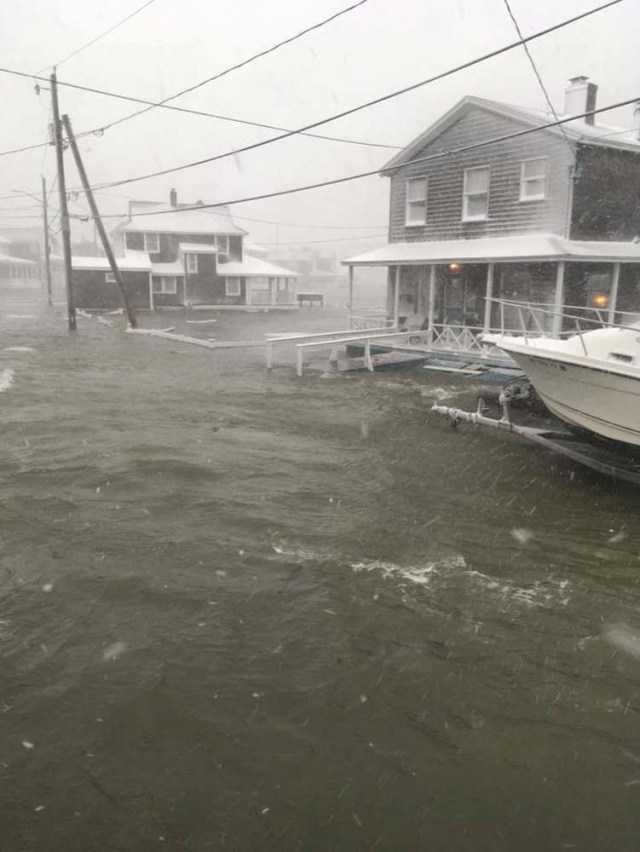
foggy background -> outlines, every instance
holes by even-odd
[[[371,0],[293,43],[172,103],[176,105],[294,129],[413,83],[518,39],[504,4],[495,0]],[[0,41],[4,68],[48,75],[56,62],[60,80],[157,101],[220,71],[346,7],[349,3],[240,0],[236,3],[156,0],[104,38],[66,61],[60,61],[144,4],[125,0],[82,2],[76,0],[15,0],[4,5]],[[378,168],[391,158],[396,150],[296,136],[222,161],[100,192],[97,197],[102,214],[125,213],[128,198],[164,200],[175,185],[179,201],[225,201]],[[263,201],[233,205],[233,217],[262,245],[306,243],[335,249],[341,257],[385,243],[388,212],[388,180],[376,176],[341,185]],[[277,132],[157,108],[100,135],[83,138],[79,143],[92,184],[132,177],[220,153],[273,136]],[[390,146],[404,146],[467,93],[546,110],[543,94],[521,46],[505,54],[418,90],[321,127],[316,132]],[[640,8],[629,0],[532,42],[530,48],[556,109],[561,110],[567,79],[583,73],[599,86],[598,107],[640,94],[637,43]],[[46,141],[50,119],[50,92],[34,93],[34,81],[0,72],[0,152]],[[40,173],[52,184],[55,173],[54,148],[48,147],[0,157],[0,228],[39,222],[40,207],[14,190],[40,193]],[[69,115],[76,133],[98,127],[137,110],[136,104],[60,86],[60,111]],[[512,9],[525,36],[598,5],[577,0],[512,1]],[[631,124],[630,107],[600,116],[601,123]],[[92,238],[92,226],[73,222],[73,240]],[[80,184],[70,154],[66,154],[69,189]],[[70,213],[87,213],[83,197],[71,202]]]

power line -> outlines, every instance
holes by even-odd
[[[244,67],[257,60],[266,56],[314,31],[323,27],[338,18],[365,4],[369,0],[357,0],[359,1],[320,21],[277,43],[220,72],[157,103],[149,106],[144,109],[123,117],[105,126],[106,130],[165,104],[182,96],[188,94],[237,70]]]
[[[49,67],[58,67],[111,33],[152,4],[156,0],[148,0],[144,5],[136,9],[114,25],[90,41],[55,63],[51,66],[45,66],[36,74],[39,74]]]
[[[241,149],[230,151],[212,158],[135,179],[140,180],[201,164],[225,157],[232,156],[295,135],[303,135],[351,144],[402,150],[403,146],[393,146],[310,133],[309,130],[385,101],[461,71],[534,40],[621,2],[623,0],[611,0],[606,3],[543,30],[437,75],[381,97],[367,103],[298,129],[292,130],[262,123],[247,121],[226,116],[164,104],[161,108],[182,112],[253,126],[284,131],[281,135]],[[158,106],[158,103],[135,97],[58,80],[58,85],[95,94],[150,106]],[[46,78],[11,69],[0,67],[0,72],[15,76],[49,82]],[[0,153],[3,156],[43,147],[41,143]],[[95,128],[76,134],[76,139],[93,134],[100,134],[104,128]],[[115,186],[132,181],[132,179],[118,183],[102,184],[103,187]]]
[[[557,120],[558,116],[537,67],[532,55],[526,42],[523,48],[543,93],[544,97],[553,117]],[[508,0],[503,0],[508,13],[513,23],[519,38],[523,37],[522,32]],[[573,146],[569,140],[563,126],[561,126],[562,134],[567,145],[573,154]]]
[[[135,218],[141,216],[154,216],[196,210],[212,209],[220,207],[283,196],[344,183],[377,175],[396,171],[400,167],[392,166],[377,169],[338,178],[278,191],[220,202],[176,208],[166,208],[162,210],[128,214],[112,214],[102,218]],[[452,149],[412,160],[410,164],[424,163],[466,152],[560,126],[568,122],[627,106],[638,101],[638,96],[632,98],[580,114],[517,131],[487,140]]]
[[[623,0],[609,0],[609,2],[527,37],[447,70],[425,80],[420,81],[357,106],[296,129],[254,144],[192,162],[136,177],[101,184],[96,188],[109,188],[161,176],[216,161],[245,152],[257,149],[292,136],[299,134],[353,114],[367,108],[387,101],[436,81],[440,80],[518,47],[542,36],[565,27],[570,24],[617,4]]]

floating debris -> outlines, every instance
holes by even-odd
[[[533,534],[531,531],[521,528],[515,528],[511,530],[511,536],[519,543],[524,545],[533,538]]]
[[[35,748],[35,744],[29,741],[24,740],[26,741],[22,741],[22,744],[25,749],[30,750],[34,749]]]

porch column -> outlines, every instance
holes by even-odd
[[[559,261],[557,265],[556,286],[554,300],[554,311],[552,325],[552,336],[559,336],[562,329],[562,311],[564,303],[564,283],[565,261]]]
[[[348,325],[350,329],[352,328],[353,312],[353,297],[354,275],[353,266],[349,265],[348,270],[348,306],[347,304],[348,312]]]
[[[610,304],[607,319],[609,323],[615,323],[615,316],[619,286],[620,270],[621,266],[619,262],[613,264],[613,272],[610,296]]]
[[[429,288],[428,319],[428,345],[433,346],[434,335],[435,309],[436,270],[436,265],[432,264],[430,267]]]
[[[150,310],[153,311],[154,309],[153,286],[153,277],[151,271],[149,274],[149,296]]]
[[[399,308],[400,286],[400,266],[398,265],[395,269],[395,277],[394,300],[394,328],[398,328],[399,324]]]
[[[278,278],[271,277],[268,279],[269,283],[269,301],[272,306],[276,305],[277,301],[277,296]]]
[[[491,324],[492,304],[491,300],[493,295],[494,271],[494,262],[489,262],[487,268],[487,275],[485,301],[485,308],[483,332],[485,334],[490,332]]]

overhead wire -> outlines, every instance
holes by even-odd
[[[268,193],[212,203],[175,208],[166,208],[162,210],[128,214],[110,214],[101,218],[135,218],[141,216],[146,217],[187,212],[191,210],[204,210],[278,197],[345,183],[356,180],[396,171],[399,166],[390,166],[346,176]],[[412,165],[429,162],[528,135],[557,127],[571,121],[620,108],[637,102],[639,98],[635,97],[580,114],[516,131],[496,137],[412,160]]]
[[[542,36],[558,30],[607,8],[622,2],[622,0],[610,0],[608,2],[543,30],[485,54],[423,80],[328,117],[274,137],[236,149],[177,166],[130,178],[98,184],[97,188],[109,188],[128,184],[155,177],[162,176],[216,161],[260,148],[356,113],[455,74]]]
[[[95,44],[103,38],[113,32],[153,3],[157,0],[148,0],[144,4],[132,12],[105,31],[103,32],[62,59],[50,65],[45,66],[36,73],[39,74],[47,68],[52,67],[58,67],[89,47]]]
[[[231,73],[292,43],[308,34],[325,26],[333,21],[365,4],[369,0],[357,0],[359,1],[306,28],[249,57],[198,83],[180,91],[158,102],[108,124],[103,128],[106,130],[146,113],[155,108],[163,106],[169,102],[194,91]]]
[[[243,148],[230,151],[202,161],[195,161],[195,165],[238,154],[295,135],[320,135],[307,133],[309,130],[399,96],[454,74],[514,49],[519,46],[544,36],[619,3],[624,0],[611,0],[604,4],[509,44],[429,78],[390,93],[358,106],[297,129],[270,128],[285,131],[280,135]],[[59,80],[57,85],[123,100],[155,106],[157,103],[134,97]],[[161,108],[204,115],[220,119],[266,127],[270,126],[213,114],[181,108],[167,104]],[[333,137],[319,136],[335,141],[378,147],[402,149],[403,146],[392,146]],[[0,72],[20,77],[47,81],[49,79],[11,69],[0,67]],[[41,147],[41,143],[0,153],[3,156]],[[76,133],[76,139],[95,133],[102,133],[102,127]],[[148,176],[157,176],[169,172],[165,170]],[[103,187],[118,185],[104,183]],[[176,169],[189,167],[190,163]],[[137,179],[146,179],[146,175]]]
[[[529,49],[528,44],[523,43],[523,48],[538,82],[551,113],[555,119],[558,119],[558,115],[555,109],[534,59]],[[503,0],[505,6],[519,37],[524,38],[518,22],[511,8],[509,0]],[[564,139],[573,155],[574,147],[567,136],[563,126],[561,125],[562,134]]]

